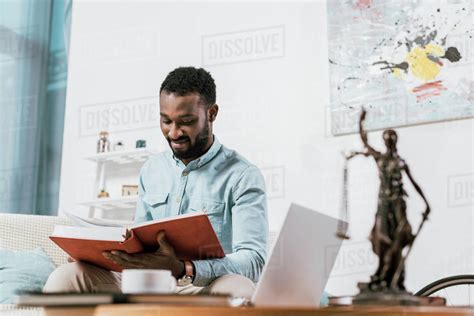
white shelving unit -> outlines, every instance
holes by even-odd
[[[119,164],[138,163],[146,161],[150,156],[156,153],[146,148],[137,148],[139,149],[127,150],[123,150],[103,153],[99,153],[89,156],[85,157],[86,160],[97,162],[114,163]]]
[[[125,196],[102,198],[96,198],[97,194],[104,188],[106,188],[106,178],[108,166],[130,164],[143,163],[151,156],[158,152],[144,148],[138,148],[138,149],[114,151],[113,152],[99,153],[84,157],[85,160],[91,161],[97,164],[95,185],[94,186],[94,195],[93,199],[79,203],[81,205],[89,207],[89,217],[96,217],[96,211],[99,209],[103,211],[118,210],[129,210],[133,211],[135,209],[138,196]]]
[[[128,209],[135,208],[137,200],[137,196],[122,196],[124,197],[112,198],[97,198],[97,199],[80,203],[82,205],[90,207],[90,208],[106,210],[119,209]]]

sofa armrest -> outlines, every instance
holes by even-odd
[[[27,215],[19,214],[10,214],[0,213],[0,248],[12,250],[29,250],[40,247],[48,254],[56,265],[67,263],[67,254],[53,243],[49,238],[50,235],[53,231],[55,225],[71,225],[70,221],[66,218],[54,216]]]

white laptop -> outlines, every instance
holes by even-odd
[[[264,268],[255,292],[252,298],[252,303],[257,306],[286,306],[315,307],[319,306],[320,299],[339,250],[343,241],[336,237],[339,220],[292,203],[287,214],[276,242]],[[342,226],[347,229],[347,223],[343,221]]]

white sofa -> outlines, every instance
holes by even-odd
[[[55,245],[48,237],[52,232],[55,225],[71,225],[70,221],[65,218],[54,216],[24,215],[14,214],[8,214],[0,213],[0,249],[19,250],[29,250],[41,247],[50,257],[57,266],[67,262],[67,255]],[[13,305],[7,304],[0,304],[0,315],[5,316],[41,315],[41,308],[17,308]]]

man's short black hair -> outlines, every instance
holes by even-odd
[[[179,96],[184,96],[190,93],[198,93],[202,102],[207,106],[213,106],[216,102],[216,88],[214,80],[209,72],[202,68],[188,67],[179,67],[169,73],[163,82],[160,89],[160,95],[162,91],[173,93]]]

